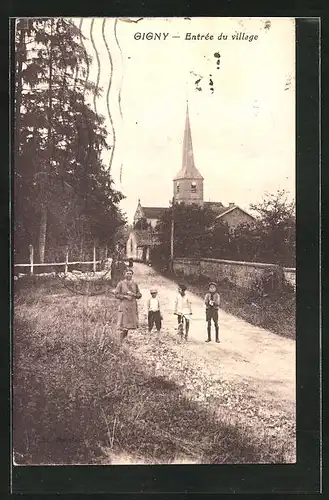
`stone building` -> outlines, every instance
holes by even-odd
[[[173,203],[196,204],[203,207],[208,207],[212,209],[215,215],[214,224],[220,220],[228,223],[229,227],[233,229],[241,223],[252,223],[255,219],[244,210],[233,203],[225,206],[220,201],[204,201],[204,178],[195,166],[189,112],[187,103],[184,135],[183,142],[182,167],[173,179]],[[139,198],[134,218],[133,227],[127,241],[126,252],[127,256],[139,260],[148,261],[150,257],[150,249],[158,243],[154,229],[161,218],[168,208],[166,207],[152,207],[142,206]],[[138,223],[142,221],[146,221],[148,228],[138,228]]]
[[[158,240],[154,231],[148,229],[144,230],[135,229],[133,228],[130,233],[127,240],[126,247],[126,255],[128,259],[132,258],[137,261],[149,262],[150,258],[150,250],[158,244]]]
[[[138,199],[138,203],[134,218],[133,225],[136,226],[136,223],[143,219],[149,224],[151,228],[155,228],[157,223],[168,208],[162,207],[142,207]]]
[[[242,224],[252,224],[255,220],[253,216],[252,216],[244,210],[233,203],[230,203],[228,207],[221,206],[221,209],[215,219],[214,223],[221,220],[228,224],[229,228],[233,229]]]

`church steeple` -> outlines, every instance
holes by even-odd
[[[189,115],[188,102],[187,100],[186,107],[186,114],[184,135],[183,142],[183,149],[182,168],[175,177],[174,180],[189,179],[203,179],[203,178],[195,166],[193,150],[191,131]]]
[[[174,198],[176,202],[194,203],[203,204],[203,177],[197,169],[195,165],[193,150],[188,104],[187,101],[186,111],[185,128],[184,133],[183,144],[182,167],[174,178]]]

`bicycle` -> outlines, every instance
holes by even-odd
[[[185,337],[186,340],[188,335],[189,318],[187,318],[187,315],[183,314],[176,314],[180,319],[179,324],[178,322],[177,334],[180,336],[181,340]]]

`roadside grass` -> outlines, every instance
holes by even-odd
[[[288,282],[279,292],[264,296],[257,295],[254,291],[250,291],[226,281],[218,283],[218,291],[221,296],[221,309],[246,321],[253,325],[261,327],[281,336],[292,339],[296,339],[296,322],[295,318],[296,310],[296,295],[292,286]],[[162,272],[157,269],[164,276],[178,283],[185,282],[193,293],[203,298],[208,290],[209,278],[204,279],[191,276],[182,276],[168,272]]]
[[[147,463],[168,463],[180,459],[200,463],[279,463],[284,461],[284,447],[278,448],[277,443],[253,434],[242,426],[233,425],[225,419],[221,420],[211,411],[188,399],[174,382],[150,375],[133,357],[128,344],[120,344],[116,339],[115,324],[117,307],[113,297],[100,296],[90,297],[73,295],[55,279],[35,282],[28,280],[15,284],[14,322],[13,327],[13,443],[15,464],[87,464],[110,463],[111,456],[125,454]]]

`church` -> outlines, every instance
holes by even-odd
[[[211,208],[215,215],[214,224],[220,220],[226,222],[232,230],[240,224],[245,223],[251,224],[254,220],[253,217],[234,203],[224,206],[223,203],[214,201],[204,201],[204,178],[195,166],[191,131],[188,106],[187,102],[183,147],[182,166],[173,180],[173,203],[198,204],[199,206]],[[155,229],[157,224],[168,208],[164,207],[147,207],[142,205],[139,198],[133,221],[133,227],[129,235],[126,245],[126,253],[127,257],[136,260],[147,262],[150,260],[150,251],[157,243],[157,239]],[[146,223],[145,227],[141,225]]]

